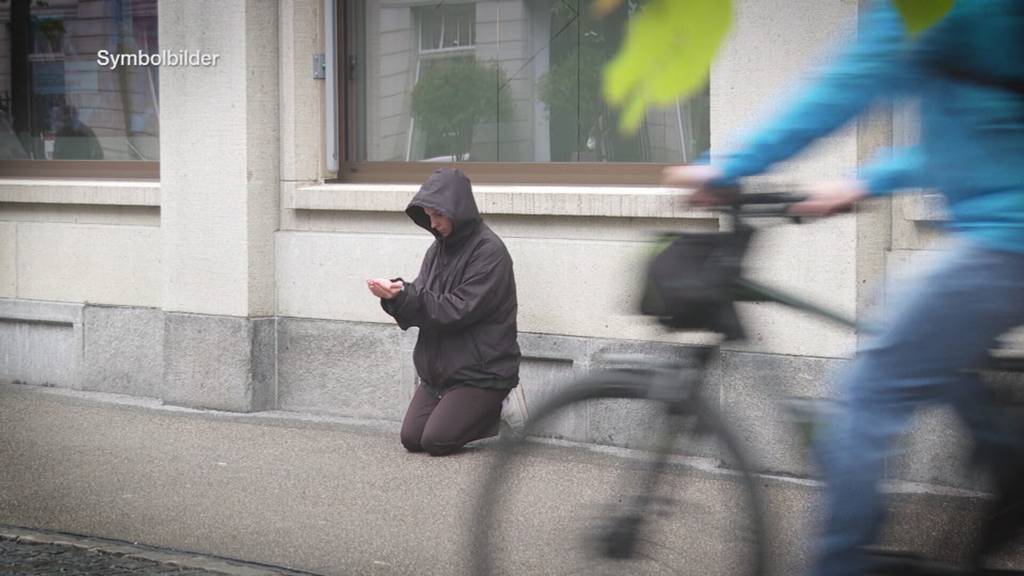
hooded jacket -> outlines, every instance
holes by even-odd
[[[518,372],[521,353],[517,341],[517,301],[512,259],[500,238],[482,221],[473,196],[469,179],[458,169],[437,169],[426,181],[407,207],[405,212],[416,224],[434,234],[435,240],[426,252],[417,278],[411,282],[404,282],[404,289],[391,300],[381,300],[382,308],[394,318],[403,330],[413,326],[420,328],[414,352],[414,363],[421,380],[434,391],[465,385],[487,388],[510,389],[518,385]],[[452,221],[453,227],[447,238],[432,229],[425,208],[434,209]]]

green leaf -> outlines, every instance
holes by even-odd
[[[904,20],[910,35],[915,36],[926,30],[939,21],[953,8],[956,0],[892,0]]]
[[[630,20],[626,36],[619,53],[605,68],[603,91],[608,102],[625,110],[621,117],[620,130],[627,133],[635,132],[642,122],[646,109],[654,105],[668,105],[698,90],[707,82],[710,66],[731,26],[732,0],[650,0]]]
[[[635,98],[628,102],[620,118],[620,130],[625,133],[630,134],[635,134],[644,119],[646,111],[645,104],[643,98]]]

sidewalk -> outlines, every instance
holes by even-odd
[[[479,450],[444,459],[406,453],[398,440],[398,423],[366,422],[275,412],[244,415],[164,407],[153,401],[18,385],[0,385],[0,524],[126,541],[336,576],[399,574],[426,576],[453,576],[466,573],[463,563],[468,494],[474,493],[476,474],[487,461]]]
[[[21,529],[0,525],[0,576],[46,576],[57,574],[68,576],[134,576],[157,575],[182,576],[309,576],[311,573],[301,573],[272,567],[247,564],[211,557],[118,542]]]
[[[165,407],[154,401],[17,385],[0,385],[0,525],[84,535],[327,575],[348,576],[405,575],[428,576],[468,576],[466,541],[474,526],[471,510],[479,475],[489,465],[491,452],[487,444],[444,459],[408,453],[399,445],[397,422],[366,422],[281,412],[243,415]],[[621,455],[602,449],[572,462],[540,461],[529,471],[543,488],[516,519],[530,526],[530,514],[546,514],[559,508],[587,510],[586,495],[607,491],[605,471],[622,466]],[[813,483],[781,478],[762,479],[773,536],[773,560],[793,574],[807,561],[806,539],[819,510]],[[921,526],[965,525],[978,501],[969,495],[950,496],[920,490],[901,495],[900,527],[892,532],[905,545],[940,551],[957,548],[962,542],[941,539]],[[692,522],[674,527],[670,537],[684,543],[712,537]],[[506,547],[540,562],[559,551],[544,547],[529,547],[512,538]],[[707,477],[702,498],[717,499],[714,475]]]

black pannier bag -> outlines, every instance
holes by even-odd
[[[734,302],[738,288],[736,282],[741,276],[743,258],[752,237],[752,228],[743,227],[734,232],[698,233],[682,233],[665,236],[672,241],[655,256],[648,266],[646,284],[641,303],[641,314],[657,316],[661,323],[674,328],[718,332],[731,340],[742,339],[743,331],[735,311]]]

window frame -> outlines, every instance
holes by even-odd
[[[337,78],[338,109],[345,112],[339,115],[337,129],[341,135],[337,177],[324,179],[326,183],[422,183],[435,169],[443,167],[458,168],[473,176],[474,182],[492,184],[620,186],[660,186],[664,168],[678,164],[670,163],[599,162],[501,162],[355,161],[350,154],[357,149],[357,130],[348,128],[357,116],[356,87],[351,78],[356,60],[354,49],[355,39],[350,37],[347,26],[353,0],[338,0],[339,8],[336,12],[336,29],[339,36],[336,67],[339,71]]]
[[[138,180],[160,180],[160,160],[58,160],[36,159],[0,159],[0,178],[13,179],[21,178],[32,179],[65,179]],[[11,41],[16,40],[12,33]]]
[[[464,4],[443,4],[435,7],[443,9],[442,10],[456,6],[474,6],[472,25],[472,42],[468,44],[460,44],[456,46],[444,47],[445,33],[445,16],[442,12],[441,19],[441,28],[439,38],[441,46],[437,48],[430,48],[424,49],[423,44],[423,30],[425,22],[422,14],[417,17],[418,21],[417,32],[419,37],[417,41],[417,53],[421,56],[432,54],[440,54],[446,52],[476,49],[475,11],[475,3],[468,3]],[[417,6],[416,9],[421,10],[429,6]],[[460,33],[462,29],[458,29]]]
[[[0,160],[0,178],[63,179],[109,179],[132,180],[160,180],[160,163],[156,161],[115,161],[93,160],[40,160]]]

